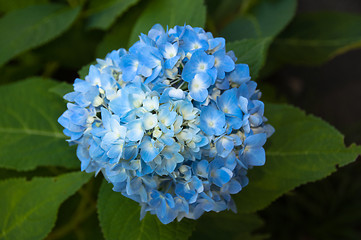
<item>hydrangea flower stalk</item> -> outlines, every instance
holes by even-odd
[[[232,51],[226,52],[224,38],[216,38],[201,28],[193,28],[189,26],[176,26],[166,31],[158,23],[127,51],[123,49],[115,50],[108,54],[105,59],[97,59],[97,64],[90,66],[89,73],[84,79],[75,79],[74,91],[63,96],[68,102],[68,108],[58,120],[72,144],[77,144],[77,156],[81,162],[81,171],[102,173],[108,182],[113,184],[113,190],[139,203],[141,207],[141,219],[148,212],[155,214],[163,224],[184,218],[198,219],[204,212],[230,210],[237,211],[231,195],[240,192],[248,183],[247,170],[255,166],[265,165],[265,151],[263,147],[267,139],[274,131],[264,116],[264,103],[260,101],[261,93],[256,89],[257,85],[250,77],[248,65],[235,63],[237,59]]]

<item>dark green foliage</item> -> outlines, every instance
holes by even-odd
[[[0,211],[1,217],[0,221],[1,231],[0,235],[1,239],[42,239],[50,232],[55,222],[58,209],[61,203],[67,198],[73,194],[88,180],[90,176],[83,173],[78,172],[63,175],[53,178],[33,178],[30,182],[23,179],[11,179],[0,181],[0,190],[5,198],[1,198]]]
[[[359,48],[361,45],[361,29],[358,27],[361,23],[361,15],[335,12],[323,12],[321,13],[310,13],[297,16],[292,23],[274,42],[271,53],[280,61],[283,63],[287,63],[309,65],[321,64],[329,59],[352,49]]]
[[[108,1],[98,0],[91,0],[87,14],[89,15],[87,23],[87,28],[96,28],[106,30],[115,22],[116,18],[126,11],[130,7],[138,2],[138,0],[112,0]]]
[[[254,234],[254,231],[263,226],[263,222],[261,218],[256,215],[258,214],[234,214],[233,212],[227,211],[228,212],[216,213],[212,213],[202,216],[199,223],[197,224],[196,229],[191,238],[191,240],[202,239],[214,240],[221,239],[226,235],[228,239],[237,240],[235,239],[252,240],[259,240],[266,239],[268,235],[262,234]]]
[[[354,161],[361,151],[361,147],[354,145],[346,148],[344,144],[344,137],[334,128],[320,119],[311,115],[307,116],[304,112],[294,107],[281,104],[266,104],[266,115],[277,131],[269,140],[266,145],[266,152],[267,160],[266,165],[249,171],[250,184],[244,190],[237,195],[236,200],[240,212],[243,213],[253,212],[264,208],[281,195],[289,191],[302,184],[320,179],[329,175],[336,170],[336,166],[342,166]]]
[[[2,34],[0,41],[0,66],[7,62],[9,60],[23,52],[32,48],[36,47],[49,41],[60,35],[62,33],[72,24],[80,11],[80,7],[74,8],[74,9],[57,4],[48,4],[44,5],[32,6],[11,12],[0,19],[0,31]]]
[[[64,103],[61,98],[55,94],[50,92],[49,89],[59,84],[53,80],[38,78],[31,78],[26,80],[12,84],[5,85],[0,87],[0,99],[2,103],[2,108],[3,114],[0,115],[0,167],[21,170],[32,170],[39,166],[62,166],[72,168],[79,168],[76,158],[74,148],[69,147],[65,140],[66,138],[57,122],[58,117],[61,115],[65,108]]]
[[[237,40],[245,38],[247,39],[252,38],[261,38],[274,37],[281,32],[286,25],[291,21],[295,13],[297,2],[296,0],[259,0],[250,5],[243,8],[240,14],[223,29],[220,33],[228,40]]]
[[[266,38],[262,39],[247,39],[235,41],[227,44],[227,49],[232,49],[235,53],[238,59],[236,63],[245,63],[249,65],[250,69],[250,73],[253,78],[257,78],[258,75],[265,61],[268,48],[269,44],[270,44],[271,40],[270,38]]]
[[[206,9],[204,5],[202,0],[157,0],[153,1],[150,1],[147,6],[138,18],[130,36],[130,40],[128,46],[130,46],[138,40],[138,35],[141,33],[147,33],[151,27],[155,24],[159,23],[165,27],[167,26],[184,25],[185,23],[194,27],[203,27],[205,23],[206,13]]]
[[[185,240],[191,235],[197,221],[185,219],[179,223],[175,222],[165,225],[160,222],[157,217],[148,213],[143,220],[140,221],[140,208],[139,204],[129,199],[124,197],[119,193],[112,191],[112,185],[104,181],[100,189],[98,199],[98,213],[101,227],[106,239],[132,239],[147,240],[156,239],[173,240],[171,239],[180,240]]]

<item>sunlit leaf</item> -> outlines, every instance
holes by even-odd
[[[336,171],[336,166],[342,166],[354,161],[361,152],[361,147],[354,145],[345,148],[344,141],[344,137],[334,128],[319,118],[310,115],[306,115],[303,111],[291,106],[283,104],[266,104],[266,111],[265,115],[271,124],[275,127],[276,131],[266,144],[266,162],[265,166],[255,168],[249,171],[248,176],[250,180],[249,185],[242,190],[236,197],[237,206],[240,213],[247,213],[259,210],[267,206],[273,201],[285,193],[302,184],[321,179]]]
[[[55,223],[58,209],[62,202],[77,191],[85,182],[89,180],[90,175],[79,172],[75,173],[71,173],[52,178],[33,178],[30,182],[23,179],[13,179],[0,181],[0,190],[3,196],[0,200],[0,239],[8,240],[19,239],[25,240],[28,239],[43,239],[51,230]]]
[[[0,100],[2,103],[2,113],[0,116],[0,167],[21,170],[32,170],[39,166],[61,166],[73,168],[79,166],[79,162],[76,158],[74,148],[69,147],[66,141],[66,137],[62,132],[62,128],[57,122],[57,120],[65,109],[66,106],[63,99],[48,90],[59,84],[55,81],[38,78],[31,78],[29,79],[0,87]]]

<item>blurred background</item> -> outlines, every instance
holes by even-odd
[[[267,222],[262,231],[271,233],[271,239],[298,239],[302,240],[325,239],[361,239],[361,206],[360,202],[361,196],[361,164],[360,157],[355,163],[339,169],[339,171],[325,179],[298,188],[289,194],[279,199],[259,214]],[[356,49],[338,56],[318,66],[285,66],[279,71],[263,79],[277,87],[279,94],[287,96],[288,102],[300,107],[306,111],[320,117],[334,126],[345,135],[345,141],[348,146],[351,142],[361,143],[361,50]],[[361,14],[361,1],[355,0],[316,0],[299,0],[298,4],[297,13],[320,11],[340,11]]]
[[[361,51],[356,44],[350,51],[342,51],[341,54],[329,55],[324,59],[313,62],[316,57],[309,53],[309,63],[306,59],[287,62],[279,59],[280,51],[288,51],[280,48],[282,41],[276,41],[271,45],[263,68],[257,80],[264,95],[264,100],[274,102],[288,102],[324,119],[345,135],[346,144],[356,143],[361,144]],[[260,212],[257,227],[253,227],[252,234],[241,239],[287,239],[306,240],[329,239],[361,239],[361,159],[341,169],[334,174],[322,180],[302,186],[282,197]],[[144,0],[127,10],[107,31],[94,27],[89,27],[89,22],[83,21],[93,12],[85,11],[63,35],[39,47],[21,54],[0,68],[0,84],[12,82],[34,75],[52,78],[70,83],[77,77],[79,69],[99,58],[103,58],[110,50],[122,47],[127,48],[132,28],[138,15],[151,0]],[[241,32],[239,37],[231,34],[232,24],[240,13],[256,4],[258,0],[206,0],[208,11],[206,30],[213,32],[215,36],[223,36],[227,39],[241,37],[252,37],[252,30],[247,23],[241,22],[248,32],[243,36]],[[55,232],[49,235],[47,239],[77,239],[81,238],[102,239],[95,212],[89,213],[89,219],[77,224],[77,228],[73,232],[62,229],[62,224],[71,220],[72,214],[85,190],[70,198],[62,205]],[[296,15],[310,12],[331,11],[339,11],[361,15],[361,0],[298,0]],[[36,2],[48,2],[47,0],[15,1],[0,0],[0,17],[20,6],[26,7]],[[100,182],[99,178],[87,184],[89,202],[94,203]],[[90,9],[92,5],[82,0],[52,1],[76,6],[81,3]],[[280,39],[291,34],[296,23],[292,22],[279,34]],[[91,226],[94,232],[90,234],[81,233],[82,226]],[[200,228],[193,234],[193,239],[205,238]],[[307,22],[300,31],[306,31],[313,25]],[[331,22],[323,27],[333,29]],[[95,7],[103,1],[94,1]],[[335,29],[335,36],[342,38]],[[123,34],[113,34],[119,32]]]

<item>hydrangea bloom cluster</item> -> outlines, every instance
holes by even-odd
[[[104,60],[98,59],[96,65],[91,66],[85,80],[75,79],[74,91],[63,96],[68,102],[68,108],[58,120],[72,144],[77,144],[77,155],[81,162],[82,171],[99,173],[101,171],[106,179],[114,185],[113,190],[121,193],[125,196],[139,202],[142,208],[141,218],[148,212],[157,215],[161,222],[165,224],[184,217],[197,220],[204,212],[212,211],[237,210],[230,194],[235,194],[248,184],[247,169],[265,164],[265,152],[263,148],[267,137],[274,132],[264,116],[264,104],[259,99],[261,94],[256,88],[257,84],[250,80],[248,64],[235,64],[237,59],[232,51],[226,52],[224,38],[216,38],[201,28],[193,28],[189,26],[177,26],[166,31],[158,24],[153,27],[147,35],[142,34],[139,40],[127,51],[123,49],[115,50],[108,54]]]

